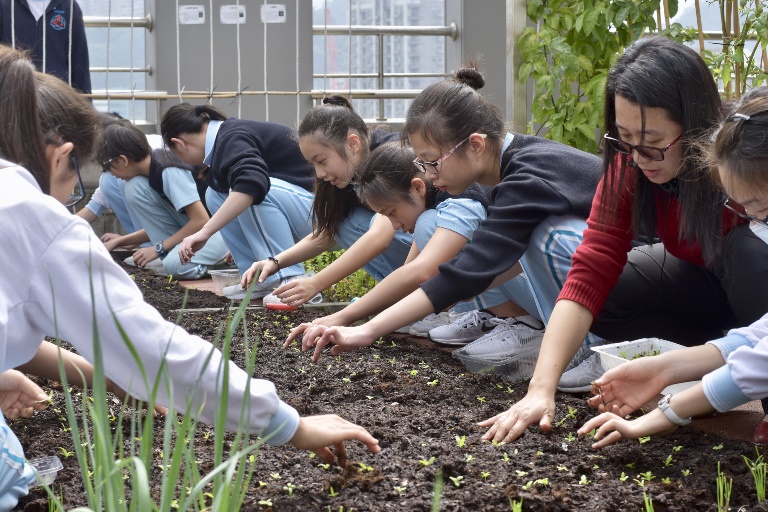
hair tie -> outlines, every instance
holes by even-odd
[[[726,122],[735,122],[735,123],[748,121],[752,118],[748,115],[737,113],[733,114],[733,115],[726,119]]]
[[[199,104],[194,106],[194,110],[195,114],[199,116],[200,115],[203,113],[203,105],[199,105]]]

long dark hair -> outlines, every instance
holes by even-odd
[[[141,130],[126,119],[110,120],[104,127],[104,142],[101,147],[97,156],[97,160],[103,169],[107,170],[110,161],[116,157],[123,155],[133,162],[140,162],[150,155],[152,151],[145,134]]]
[[[190,133],[200,133],[206,123],[212,120],[223,121],[227,119],[227,115],[219,109],[210,105],[194,105],[187,103],[181,103],[172,106],[166,111],[161,120],[161,132],[164,143],[169,148],[173,148],[172,138],[178,138],[181,134]]]
[[[722,104],[716,84],[711,73],[702,58],[691,48],[663,37],[655,36],[638,40],[625,51],[608,75],[606,83],[604,119],[606,130],[612,137],[618,137],[615,121],[615,100],[618,95],[638,106],[643,114],[642,123],[645,127],[645,108],[662,108],[670,119],[683,127],[684,135],[679,144],[683,146],[682,166],[676,179],[680,221],[678,237],[700,244],[705,262],[710,266],[714,263],[721,249],[722,229],[721,192],[712,179],[708,168],[702,164],[699,146],[693,142],[717,126],[722,114]],[[633,228],[636,234],[652,237],[656,236],[656,209],[655,194],[657,187],[640,172],[636,172],[632,217]],[[614,203],[613,212],[617,213],[619,199],[630,158],[617,153],[610,145],[606,145],[604,159],[605,185],[602,198],[605,204]],[[616,184],[610,170],[618,163],[619,171]]]
[[[410,148],[404,147],[398,142],[390,142],[381,145],[371,152],[358,167],[356,188],[359,199],[364,203],[371,201],[391,204],[405,202],[412,205],[413,201],[410,193],[412,179],[417,178],[422,179],[427,187],[426,205],[434,204],[436,190],[432,184],[424,178],[424,174],[419,171],[413,163],[415,156],[414,152]]]
[[[367,152],[370,144],[370,132],[365,122],[354,110],[348,99],[342,96],[334,95],[323,99],[323,103],[310,109],[300,123],[298,129],[298,138],[312,137],[319,143],[332,149],[346,161],[347,157],[345,149],[346,141],[350,131],[354,132],[359,137],[362,151]],[[312,215],[314,236],[323,236],[335,237],[339,226],[351,213],[354,208],[360,205],[352,187],[338,188],[316,177],[315,182]]]
[[[0,96],[0,156],[26,168],[35,178],[42,191],[47,194],[50,189],[49,168],[45,154],[45,141],[37,112],[39,112],[35,81],[35,68],[28,55],[0,44],[0,91],[4,91]]]
[[[768,188],[768,86],[762,86],[752,90],[740,100],[726,116],[707,152],[708,159],[714,169],[721,167],[727,168],[728,174],[754,189],[764,191]]]
[[[418,133],[427,142],[447,150],[476,132],[486,133],[488,141],[496,152],[500,153],[505,135],[505,125],[503,116],[498,108],[476,91],[485,86],[485,79],[471,61],[468,66],[461,68],[454,73],[453,77],[431,85],[424,89],[413,101],[408,110],[403,130],[403,141],[407,143],[408,134]],[[468,144],[456,150],[458,154],[463,154]]]

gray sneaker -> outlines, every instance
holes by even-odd
[[[450,345],[463,345],[476,340],[494,330],[500,324],[491,322],[496,316],[485,310],[475,310],[466,313],[457,318],[451,323],[434,328],[428,331],[428,337],[435,343]]]
[[[452,311],[447,312],[443,311],[438,314],[432,313],[428,315],[421,320],[397,330],[396,332],[403,332],[414,336],[427,337],[430,331],[435,328],[451,323],[458,315]]]
[[[283,303],[280,298],[275,295],[270,291],[268,294],[263,296],[263,305],[270,304],[281,304]],[[278,288],[292,281],[309,277],[306,273],[285,278],[282,279],[277,286],[274,286],[274,289]],[[317,293],[314,297],[305,303],[312,305],[323,303],[323,297],[321,293]]]
[[[585,359],[577,366],[565,372],[560,379],[557,389],[562,392],[571,393],[589,392],[593,382],[597,379],[602,376],[605,371],[602,366],[600,360],[600,354],[594,353],[595,354]]]

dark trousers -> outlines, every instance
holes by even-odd
[[[633,248],[627,263],[616,285],[609,295],[604,307],[591,328],[591,332],[610,342],[616,342],[648,337],[658,337],[688,346],[697,345],[722,337],[727,330],[751,324],[768,312],[768,245],[754,235],[747,225],[742,225],[730,232],[724,241],[724,250],[715,272],[678,259],[666,252],[661,243]]]

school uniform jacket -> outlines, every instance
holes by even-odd
[[[486,290],[495,278],[513,266],[527,250],[533,230],[546,218],[553,215],[560,216],[570,214],[587,219],[601,172],[601,161],[598,157],[550,140],[515,133],[513,140],[501,156],[500,183],[492,188],[488,216],[473,235],[472,244],[467,244],[456,257],[439,266],[439,274],[420,285],[433,304],[435,311],[441,311],[455,302],[471,298]]]
[[[229,364],[228,400],[225,428],[236,430],[243,410],[253,433],[272,434],[269,444],[284,444],[292,438],[298,426],[298,413],[278,398],[274,385],[266,380],[252,379],[232,362],[224,360],[221,353],[208,342],[163,319],[157,310],[145,302],[138,287],[115,262],[85,221],[73,215],[52,197],[43,194],[32,175],[22,168],[0,159],[0,218],[14,220],[0,222],[0,268],[4,268],[0,286],[0,372],[31,360],[45,336],[57,336],[68,341],[90,362],[94,361],[94,327],[98,330],[105,372],[109,378],[136,398],[146,400],[149,394],[138,365],[118,329],[117,321],[133,344],[152,388],[163,361],[173,385],[173,396],[168,396],[162,380],[158,388],[157,403],[168,404],[172,399],[177,411],[185,411],[190,396],[193,411],[200,407],[200,421],[213,423],[220,396],[222,365]],[[243,408],[243,399],[251,403]],[[250,379],[250,391],[245,392]]]
[[[278,123],[244,120],[230,117],[220,125],[213,148],[209,171],[207,175],[208,185],[218,192],[225,193],[232,191],[245,193],[252,196],[254,205],[262,203],[270,187],[270,178],[277,178],[291,183],[312,192],[314,182],[311,172],[311,166],[302,155],[292,129]]]
[[[84,93],[92,93],[89,66],[89,56],[82,11],[76,1],[68,0],[51,0],[43,16],[38,21],[30,11],[26,0],[0,0],[0,42],[12,47],[14,38],[12,19],[15,23],[15,47],[19,49],[30,50],[34,63],[39,70],[57,76],[69,84],[70,44],[70,30],[72,40],[71,49],[72,87]],[[45,33],[45,63],[43,48],[44,31]]]

